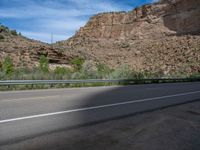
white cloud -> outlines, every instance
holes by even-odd
[[[46,42],[50,42],[50,35],[52,31],[55,35],[55,41],[63,40],[69,37],[82,26],[88,21],[89,16],[93,15],[97,13],[109,11],[119,11],[124,9],[123,6],[118,5],[110,1],[106,1],[102,2],[102,0],[58,0],[60,1],[48,0],[42,1],[40,2],[32,0],[11,0],[9,2],[19,4],[15,7],[5,7],[0,9],[0,18],[6,18],[11,20],[13,19],[17,22],[21,23],[21,28],[16,29],[21,32],[26,36],[30,38],[37,39]]]
[[[9,14],[8,11],[6,11],[0,10],[0,18],[19,18],[18,14],[10,12]]]
[[[160,0],[152,0],[152,3],[158,2]]]
[[[23,36],[29,37],[33,39],[41,39],[45,42],[50,43],[51,39],[51,33],[49,33],[43,32],[45,33],[39,32],[35,32],[25,31],[21,30],[20,32],[21,32]],[[53,34],[53,42],[59,41],[65,39],[69,38],[69,37],[73,35],[61,34]]]
[[[56,20],[50,19],[46,20],[46,19],[41,21],[40,23],[39,21],[40,25],[38,26],[44,30],[45,30],[49,31],[52,30],[52,32],[57,31],[55,32],[69,31],[73,31],[79,29],[80,27],[85,25],[85,20],[83,20],[68,18],[70,19]]]

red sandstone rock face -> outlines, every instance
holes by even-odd
[[[139,8],[127,13],[126,12],[112,13],[108,13],[100,14],[91,18],[91,20],[87,23],[85,27],[81,28],[79,32],[74,36],[77,37],[82,37],[80,36],[95,38],[99,39],[104,38],[120,39],[131,38],[139,37],[142,31],[140,28],[143,28],[143,32],[145,32],[145,30],[154,30],[154,26],[150,27],[150,25],[155,23],[159,24],[160,23],[158,19],[159,16],[164,13],[163,9],[164,5],[147,5],[140,8]],[[158,35],[158,31],[157,33],[154,32],[159,30],[156,30],[153,32],[156,37]],[[160,8],[160,12],[158,13],[155,11],[159,10]]]
[[[174,1],[160,3],[153,5],[146,5],[140,8],[137,8],[130,12],[108,13],[100,14],[92,17],[85,27],[81,28],[79,32],[74,37],[82,37],[80,36],[95,38],[99,39],[101,38],[105,38],[122,39],[136,37],[142,34],[147,38],[152,37],[163,35],[163,33],[170,33],[174,31],[179,34],[192,33],[199,33],[200,29],[200,1],[196,0],[179,0],[172,2]]]
[[[160,72],[166,75],[168,74],[189,73],[200,72],[200,5],[200,0],[164,0],[155,4],[146,5],[129,12],[107,13],[99,14],[91,18],[87,24],[77,32],[75,36],[66,41],[60,42],[57,46],[62,49],[67,49],[88,59],[92,59],[108,65],[111,67],[115,68],[122,64],[129,64],[133,69],[137,71]]]
[[[178,0],[178,1],[171,4],[166,7],[166,13],[163,18],[164,20],[164,25],[171,30],[173,30],[177,32],[179,34],[187,34],[185,33],[199,34],[200,32],[200,1],[198,0]]]

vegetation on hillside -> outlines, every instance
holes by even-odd
[[[13,35],[17,36],[18,34],[16,30],[12,30],[5,26],[0,23],[0,33],[4,33],[2,32],[7,33],[9,33]]]
[[[49,67],[49,61],[43,54],[40,58],[38,67],[33,68],[31,69],[27,67],[19,68],[14,68],[13,60],[7,56],[0,64],[0,80],[62,80],[85,79],[136,79],[155,78],[159,78],[164,77],[159,73],[155,73],[153,74],[145,72],[136,72],[130,69],[130,66],[125,64],[114,70],[103,64],[99,64],[92,61],[84,61],[86,60],[81,61],[81,66],[80,63],[79,58],[74,59],[77,61],[71,61],[75,68],[68,68],[59,66],[52,70]],[[54,87],[57,88],[73,87],[90,86],[96,86],[117,85],[114,83],[88,83],[82,84],[76,83],[78,84],[57,84],[45,85],[41,84],[31,85],[22,85],[4,86],[0,86],[0,90],[12,90],[39,89],[45,89]],[[194,78],[196,77],[200,77],[199,73],[190,76]],[[139,81],[135,84],[144,83]],[[185,75],[186,76],[181,75],[181,77],[190,77]],[[121,84],[127,84],[125,83],[118,83]]]
[[[153,75],[142,72],[136,72],[132,70],[131,70],[129,66],[125,64],[115,70],[111,69],[107,66],[103,64],[99,64],[93,61],[87,61],[81,58],[75,58],[71,61],[71,65],[73,65],[73,68],[60,67],[56,67],[56,69],[52,70],[49,69],[49,62],[48,60],[45,56],[41,55],[40,58],[39,62],[39,66],[31,69],[26,67],[20,68],[14,68],[13,61],[10,57],[7,56],[2,62],[0,65],[0,79],[3,80],[13,79],[18,80],[24,80],[55,79],[64,80],[71,79],[134,79],[132,78],[137,79],[148,78],[153,77]]]
[[[72,60],[70,64],[74,67],[72,68],[68,68],[59,66],[52,70],[49,67],[49,62],[47,58],[43,55],[41,55],[40,58],[38,67],[33,68],[31,69],[27,67],[18,68],[14,68],[13,60],[8,56],[4,58],[4,59],[0,64],[0,80],[8,80],[12,79],[19,80],[40,80],[44,79],[48,80],[55,79],[59,80],[82,79],[135,79],[156,78],[160,78],[164,77],[162,73],[162,72],[153,73],[145,72],[137,72],[133,70],[132,70],[130,66],[126,64],[121,65],[119,68],[115,69],[111,69],[107,66],[104,64],[99,64],[93,61],[87,61],[82,58],[77,57]],[[174,76],[168,76],[171,77],[200,77],[200,73],[196,73],[191,75],[190,76],[182,74]]]

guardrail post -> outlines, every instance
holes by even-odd
[[[50,84],[50,86],[52,89],[54,85],[52,84]]]

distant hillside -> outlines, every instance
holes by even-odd
[[[15,67],[22,67],[26,66],[30,68],[35,67],[38,63],[40,55],[44,55],[49,59],[50,63],[55,64],[68,64],[68,63],[70,59],[69,55],[63,54],[63,53],[58,51],[58,50],[53,49],[51,45],[43,43],[42,42],[29,39],[23,36],[15,30],[11,30],[7,27],[2,25],[0,25],[0,61],[2,61],[6,56],[10,56],[13,60],[15,65]]]
[[[73,37],[68,40],[58,42],[52,45],[29,39],[2,25],[0,27],[0,61],[2,61],[4,57],[8,55],[12,57],[16,67],[24,66],[33,67],[38,65],[39,57],[44,54],[49,60],[50,64],[56,64],[69,65],[71,60],[75,57],[83,57],[87,60],[93,60],[101,64],[105,64],[112,68],[117,68],[123,64],[128,64],[131,68],[137,72],[146,72],[164,75],[175,75],[200,73],[200,1],[194,0],[161,0],[160,2],[139,7],[129,12],[115,12],[98,14],[92,17],[87,24],[78,31]]]
[[[101,63],[109,65],[111,67],[116,68],[123,64],[129,64],[135,71],[144,71],[166,75],[186,74],[186,73],[190,74],[200,72],[200,1],[194,0],[163,0],[158,3],[146,5],[135,9],[129,12],[123,12],[103,13],[92,17],[87,24],[76,33],[73,37],[68,40],[59,42],[54,46],[61,50],[70,51],[76,54],[83,56],[87,59],[92,59]]]

